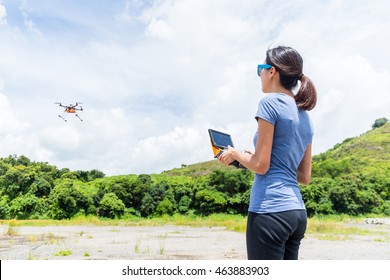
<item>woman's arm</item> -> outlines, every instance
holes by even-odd
[[[258,118],[258,136],[256,144],[255,152],[253,154],[247,153],[243,153],[238,150],[234,148],[230,148],[227,150],[218,158],[223,164],[228,165],[235,160],[239,161],[243,166],[252,171],[259,174],[266,174],[270,166],[271,153],[272,149],[274,130],[274,126],[265,120]]]
[[[304,156],[300,163],[298,167],[298,172],[297,176],[298,182],[303,184],[305,185],[309,184],[311,178],[312,164],[312,155],[311,157],[312,144],[309,144],[306,149]]]

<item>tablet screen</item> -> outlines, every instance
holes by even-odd
[[[229,146],[234,147],[232,141],[231,136],[228,134],[224,133],[211,129],[209,129],[209,132],[210,136],[213,146],[224,149],[228,147]]]

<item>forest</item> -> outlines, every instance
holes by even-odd
[[[84,171],[72,171],[66,168],[60,169],[46,162],[35,162],[24,156],[11,155],[0,159],[0,219],[68,219],[82,215],[94,215],[101,218],[114,219],[137,217],[151,217],[176,214],[191,215],[208,215],[214,213],[222,213],[246,215],[249,201],[250,190],[254,175],[248,170],[225,167],[215,160],[181,167],[158,174],[150,174],[111,176],[106,177],[104,173],[98,170]],[[311,183],[306,186],[300,186],[309,217],[318,215],[339,214],[346,214],[354,216],[372,214],[390,216],[390,124],[386,118],[375,120],[371,130],[359,136],[346,139],[329,150],[313,157],[313,167]]]

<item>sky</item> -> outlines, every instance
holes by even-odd
[[[252,139],[257,127],[254,117],[260,99],[264,96],[256,69],[258,64],[264,61],[266,49],[280,45],[291,46],[301,54],[304,60],[304,74],[313,80],[318,92],[318,106],[309,113],[314,125],[313,155],[324,152],[349,137],[355,137],[369,130],[376,119],[383,117],[390,118],[390,19],[388,15],[390,2],[386,0],[371,1],[355,0],[284,1],[246,0],[170,0],[152,1],[130,0],[0,0],[0,157],[24,155],[37,162],[47,162],[58,167],[85,171],[97,169],[109,176],[130,174],[157,173],[177,167],[213,159],[207,129],[211,128],[230,133],[236,147],[242,150],[254,150]],[[64,111],[55,102],[70,104],[81,102],[84,109],[79,115],[83,122],[72,115],[67,116],[67,123],[58,117]]]

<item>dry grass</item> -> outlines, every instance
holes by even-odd
[[[120,220],[100,219],[95,216],[91,216],[79,217],[69,220],[1,220],[0,224],[6,224],[9,226],[6,234],[10,236],[19,234],[16,227],[21,226],[46,226],[59,225],[63,226],[70,225],[112,226],[153,226],[172,225],[198,227],[223,227],[229,230],[237,232],[244,233],[246,229],[246,217],[238,215],[218,214],[213,214],[208,216],[187,215],[174,215],[170,216],[166,215],[161,217],[147,218],[134,217]],[[341,239],[343,235],[370,235],[372,231],[354,226],[347,225],[352,222],[357,223],[361,222],[363,218],[352,218],[348,216],[325,216],[312,218],[308,220],[307,234],[312,234],[318,236],[339,235]]]

